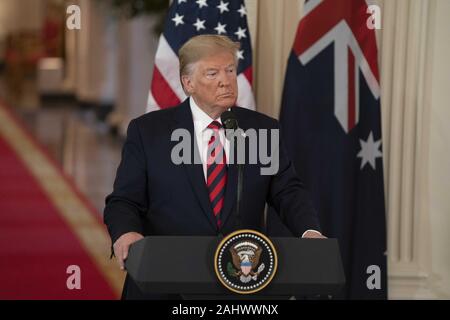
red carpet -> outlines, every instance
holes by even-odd
[[[82,238],[82,231],[74,229],[74,220],[65,218],[55,204],[55,199],[43,188],[42,183],[31,171],[18,153],[10,136],[5,137],[5,121],[9,121],[9,126],[19,133],[24,134],[24,129],[0,103],[0,137],[0,299],[118,299],[118,289],[111,281],[114,276],[107,277],[108,268],[101,266],[103,258],[108,263],[115,263],[108,261],[108,246],[104,247],[106,234],[97,215],[86,203],[70,183],[62,176],[55,178],[50,174],[61,171],[50,171],[49,177],[64,186],[65,194],[61,196],[78,205],[84,205],[83,210],[76,208],[70,214],[75,215],[79,212],[89,212],[93,217],[82,219],[79,228],[92,227],[101,234],[103,250],[98,256],[97,261],[89,246],[89,233]],[[78,265],[81,270],[81,290],[69,290],[65,284],[70,275],[65,272],[69,265]],[[35,148],[28,151],[35,153],[47,162],[47,166],[54,169],[55,163],[32,141],[25,142]],[[95,245],[99,236],[95,234],[91,242]],[[16,135],[23,139],[26,135]],[[53,197],[59,197],[56,192]],[[70,190],[69,197],[66,190]],[[113,270],[114,265],[108,270]],[[23,146],[23,140],[19,146]]]

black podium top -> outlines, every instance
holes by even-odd
[[[187,237],[161,236],[150,236],[139,241],[131,246],[128,259],[126,261],[126,268],[129,274],[141,289],[146,293],[177,294],[234,295],[233,293],[222,286],[216,276],[214,270],[214,254],[220,239],[216,237],[193,236]],[[270,295],[300,295],[304,296],[317,295],[337,295],[346,283],[339,250],[337,239],[308,239],[286,238],[271,238],[278,254],[278,270],[272,282],[265,289],[253,295],[259,296]]]

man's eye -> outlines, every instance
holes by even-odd
[[[216,76],[217,72],[208,72],[207,75],[208,77],[212,77]]]

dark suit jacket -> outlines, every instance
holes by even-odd
[[[174,130],[180,128],[187,129],[191,134],[191,144],[194,152],[198,152],[195,141],[194,126],[188,99],[176,107],[149,113],[131,121],[122,153],[122,159],[117,172],[113,191],[106,199],[104,218],[113,243],[124,233],[133,231],[145,235],[203,235],[214,236],[220,233],[224,235],[236,230],[245,228],[264,231],[263,217],[266,202],[274,208],[293,235],[301,236],[306,229],[319,230],[318,221],[307,192],[295,172],[293,164],[288,158],[280,138],[279,167],[277,174],[268,176],[259,174],[261,167],[268,167],[258,163],[244,165],[243,192],[240,219],[236,220],[235,211],[237,180],[237,164],[230,164],[228,168],[228,179],[222,216],[223,227],[218,231],[209,199],[201,164],[188,164],[174,165],[171,159],[172,149],[179,141],[171,141],[171,135]],[[244,131],[250,128],[259,129],[279,129],[277,120],[254,111],[237,107],[232,107],[240,126]],[[130,285],[131,279],[127,279],[126,287]],[[267,138],[270,150],[270,139]]]

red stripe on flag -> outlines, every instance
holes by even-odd
[[[154,67],[153,77],[151,85],[151,91],[154,98],[158,105],[161,109],[168,108],[180,104],[181,102],[170,86],[160,72],[157,66]]]
[[[356,96],[355,87],[355,59],[350,49],[348,49],[348,123],[347,127],[349,132],[356,124],[355,113],[356,108],[355,103],[355,94]]]
[[[251,85],[252,85],[253,77],[253,73],[252,66],[249,67],[242,72],[247,79],[250,84]]]
[[[352,30],[359,44],[372,72],[376,78],[377,82],[380,82],[379,76],[378,61],[378,54],[376,37],[374,29],[369,29],[367,26],[367,21],[370,15],[367,11],[368,6],[365,0],[352,0],[352,4],[355,9],[357,9],[356,13],[354,13],[352,20],[346,20]]]
[[[297,29],[296,37],[294,43],[293,49],[297,56],[299,56],[315,43],[326,33],[336,25],[341,20],[345,18],[338,6],[327,0],[324,0],[313,10],[305,17],[301,19]]]

